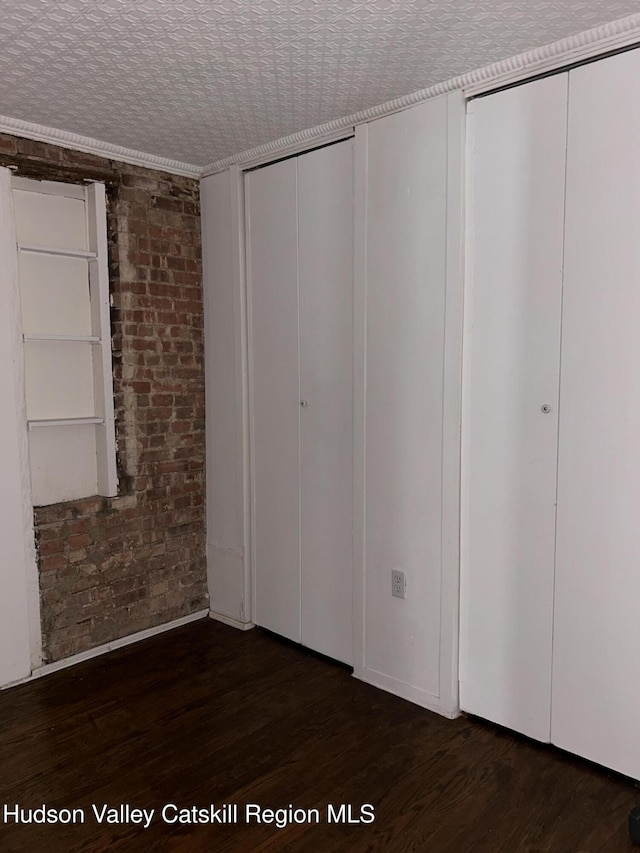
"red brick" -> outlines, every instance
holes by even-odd
[[[5,153],[14,154],[17,150],[17,141],[15,137],[8,136],[1,133],[0,138],[0,152]]]
[[[61,555],[54,555],[48,556],[41,557],[39,564],[42,572],[54,571],[63,568],[66,564],[65,558]]]
[[[50,541],[41,542],[38,548],[38,552],[41,557],[48,556],[53,554],[62,553],[64,549],[64,541],[60,539],[55,539]]]
[[[86,533],[71,536],[67,539],[67,543],[71,549],[75,550],[90,545],[92,542],[91,536]]]
[[[55,146],[48,145],[31,139],[17,138],[17,153],[26,157],[44,160],[48,163],[52,161],[56,162],[61,160],[63,156],[63,150]]]

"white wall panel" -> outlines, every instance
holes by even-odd
[[[92,329],[87,262],[83,259],[23,252],[19,255],[20,286],[24,334],[71,335],[93,335]]]
[[[29,481],[29,467],[23,383],[16,248],[9,170],[0,169],[0,394],[4,403],[0,408],[0,444],[2,455],[0,483],[0,686],[27,676],[30,672],[29,589],[31,578],[36,575],[33,522]]]
[[[44,419],[93,417],[95,413],[92,344],[85,342],[65,342],[26,341],[24,350],[27,411],[29,419]]]
[[[353,342],[353,142],[347,141],[298,157],[300,369],[300,396],[309,404],[301,410],[301,607],[302,643],[333,658],[349,663],[353,660],[352,622],[353,480],[353,393],[352,388]]]
[[[448,109],[460,110],[462,102],[444,97],[371,123],[360,132],[356,210],[362,210],[366,221],[359,227],[356,251],[357,304],[365,313],[366,356],[356,371],[366,377],[364,408],[364,513],[358,524],[363,534],[362,553],[364,573],[359,583],[364,599],[356,608],[362,615],[363,638],[362,659],[356,663],[356,675],[430,707],[439,708],[441,616],[444,338],[447,261],[448,174],[460,170],[460,160],[447,161]],[[405,600],[391,597],[391,569],[403,569],[407,580]]]
[[[248,560],[248,520],[247,506],[248,456],[244,446],[248,438],[244,416],[244,372],[246,368],[244,298],[244,257],[240,258],[239,234],[244,225],[240,202],[242,195],[242,176],[236,169],[203,179],[201,186],[205,324],[207,468],[207,564],[211,612],[245,624],[251,617]]]
[[[547,742],[550,735],[550,711],[559,359],[561,313],[567,78],[565,73],[473,101],[468,108],[467,274],[465,288],[464,404],[463,409],[460,701],[463,709]]]
[[[640,51],[630,52],[570,71],[565,270],[558,498],[558,534],[554,650],[552,740],[561,747],[640,779],[640,683],[637,676],[640,644],[640,388],[638,369],[640,362],[640,153]]]
[[[31,472],[32,498],[34,506],[44,505],[77,499],[98,493],[96,454],[96,424],[66,425],[62,427],[35,427],[30,430],[29,445]]]
[[[252,460],[253,482],[252,507],[254,578],[254,622],[293,640],[300,641],[300,570],[299,420],[300,413],[298,322],[297,166],[294,158],[248,173],[245,180],[247,220],[247,271],[249,300],[250,388],[252,403]]]
[[[14,195],[16,229],[19,243],[75,250],[87,250],[87,236],[85,203],[83,199],[16,189]]]

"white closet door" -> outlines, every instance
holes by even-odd
[[[550,739],[550,711],[558,398],[566,122],[567,74],[562,74],[476,100],[469,107],[468,138],[469,180],[463,383],[460,702],[463,709],[543,741]]]
[[[333,658],[352,664],[353,654],[352,629],[352,486],[353,454],[352,395],[353,329],[353,166],[352,141],[346,141],[298,157],[300,336],[300,395],[307,405],[301,408],[301,595],[302,643]]]
[[[299,429],[298,324],[297,170],[294,158],[249,173],[246,178],[247,228],[247,268],[249,297],[251,362],[250,391],[252,398],[252,515],[254,575],[254,622],[295,641],[300,641],[300,571]]]
[[[570,72],[565,268],[558,493],[558,527],[554,645],[552,741],[561,747],[640,779],[640,680],[637,675],[640,649],[640,109],[640,51],[634,50]]]

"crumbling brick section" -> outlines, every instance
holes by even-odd
[[[0,134],[0,165],[17,167],[16,173],[25,177],[76,182],[99,179],[107,184],[115,406],[118,449],[119,494],[116,498],[93,497],[34,509],[40,576],[44,661],[54,661],[138,631],[199,611],[207,606],[204,522],[204,370],[199,201],[197,180],[127,164],[42,143]]]

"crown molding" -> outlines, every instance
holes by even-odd
[[[193,178],[200,178],[203,167],[150,154],[70,132],[0,115],[0,132],[23,137],[94,155],[135,165]]]
[[[304,130],[222,159],[202,168],[201,177],[212,175],[226,170],[234,165],[239,165],[246,169],[315,147],[328,143],[338,141],[353,136],[355,126],[370,119],[358,118],[365,113],[358,113],[342,119],[338,119]]]
[[[542,74],[548,73],[614,51],[640,44],[640,14],[635,14],[520,54],[379,105],[284,137],[217,161],[204,167],[200,172],[203,177],[223,171],[236,164],[246,168],[320,144],[348,136],[353,130],[354,126],[401,111],[417,104],[459,90],[468,98]]]
[[[540,75],[554,72],[578,63],[596,59],[609,53],[640,45],[640,14],[635,14],[627,17],[523,53],[509,59],[492,64],[457,78],[461,83],[456,88],[461,88],[467,98],[475,96]]]

